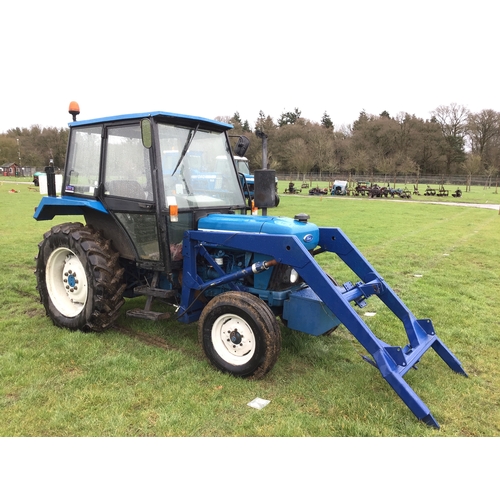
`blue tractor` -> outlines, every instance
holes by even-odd
[[[250,201],[254,199],[255,195],[255,177],[250,171],[249,163],[247,157],[233,156],[236,167],[239,174],[240,179],[243,189],[245,195]],[[278,179],[279,178],[275,177],[275,201],[274,206],[276,207],[279,205],[280,199],[278,192]]]
[[[275,206],[275,171],[265,169],[255,170],[255,201],[263,215],[250,215],[235,163],[228,135],[232,125],[198,117],[162,112],[122,115],[76,122],[79,107],[73,102],[70,107],[72,117],[61,196],[56,196],[53,171],[47,167],[48,196],[43,197],[33,216],[37,220],[50,220],[59,215],[83,216],[85,223],[65,223],[54,226],[40,241],[36,263],[37,288],[46,313],[55,325],[73,330],[101,331],[114,323],[126,298],[146,295],[145,308],[126,311],[129,316],[155,320],[165,318],[165,313],[152,310],[156,297],[170,304],[177,320],[184,323],[198,322],[199,341],[208,360],[217,369],[236,376],[257,379],[263,377],[277,361],[281,344],[281,324],[315,337],[332,332],[341,322],[366,350],[365,359],[373,365],[420,421],[439,427],[432,414],[403,378],[431,346],[453,371],[466,375],[459,361],[437,336],[430,319],[417,319],[339,227],[319,227],[308,220],[310,216],[300,213],[293,218],[268,216],[267,209]],[[401,322],[409,342],[400,346],[389,345],[374,334],[357,311],[371,295],[378,297]],[[315,256],[329,252],[336,255],[355,273],[358,281],[339,284],[319,266]],[[233,154],[244,157],[245,149],[237,146]]]

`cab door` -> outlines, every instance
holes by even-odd
[[[105,127],[105,146],[103,156],[103,202],[108,209],[122,226],[133,244],[137,260],[156,262],[161,268],[162,258],[160,248],[158,233],[156,209],[151,171],[151,148],[146,148],[143,143],[140,122],[123,124],[111,124]]]

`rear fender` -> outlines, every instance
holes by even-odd
[[[43,197],[38,205],[35,209],[34,218],[39,221],[44,220],[52,220],[55,216],[62,215],[79,215],[83,216],[90,209],[104,214],[108,214],[108,212],[100,201],[93,199],[88,199],[65,196],[59,197]]]

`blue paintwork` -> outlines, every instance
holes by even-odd
[[[258,290],[266,290],[269,286],[270,279],[272,275],[272,269],[267,270],[267,271],[259,273],[254,276],[254,287]],[[253,254],[253,260],[257,262],[267,261],[273,258],[271,256],[266,254],[258,253]]]
[[[319,229],[315,224],[300,222],[291,218],[283,217],[242,215],[232,214],[212,214],[200,219],[198,223],[198,229],[203,230],[232,231],[231,232],[237,231],[251,233],[262,233],[278,235],[294,235],[303,243],[306,249],[311,250],[317,246],[319,239]],[[264,246],[259,253],[266,253]]]
[[[36,208],[33,217],[37,220],[50,220],[59,215],[84,215],[86,209],[90,209],[107,214],[108,212],[104,207],[101,202],[93,199],[76,198],[67,196],[55,197],[50,197],[46,196],[41,199],[40,203]]]
[[[306,287],[290,294],[289,298],[284,302],[283,317],[286,321],[288,327],[294,330],[316,336],[324,334],[341,323],[339,319],[329,310],[314,291],[310,287]]]
[[[175,119],[187,120],[196,122],[205,123],[211,125],[216,125],[224,129],[229,130],[233,128],[233,125],[226,123],[195,116],[186,115],[160,111],[143,113],[127,114],[78,121],[74,121],[67,123],[71,127],[75,127],[119,121],[126,120],[138,120],[146,118],[159,117],[163,117],[170,120]]]

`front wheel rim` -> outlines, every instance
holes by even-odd
[[[226,362],[236,366],[241,366],[248,362],[254,354],[256,349],[256,344],[254,332],[247,322],[239,316],[234,314],[225,314],[218,317],[212,326],[211,337],[213,346],[218,355]]]
[[[46,269],[46,283],[49,296],[53,304],[60,313],[67,317],[75,317],[82,312],[87,302],[88,286],[85,269],[80,260],[70,249],[61,247],[53,251],[47,262]]]

